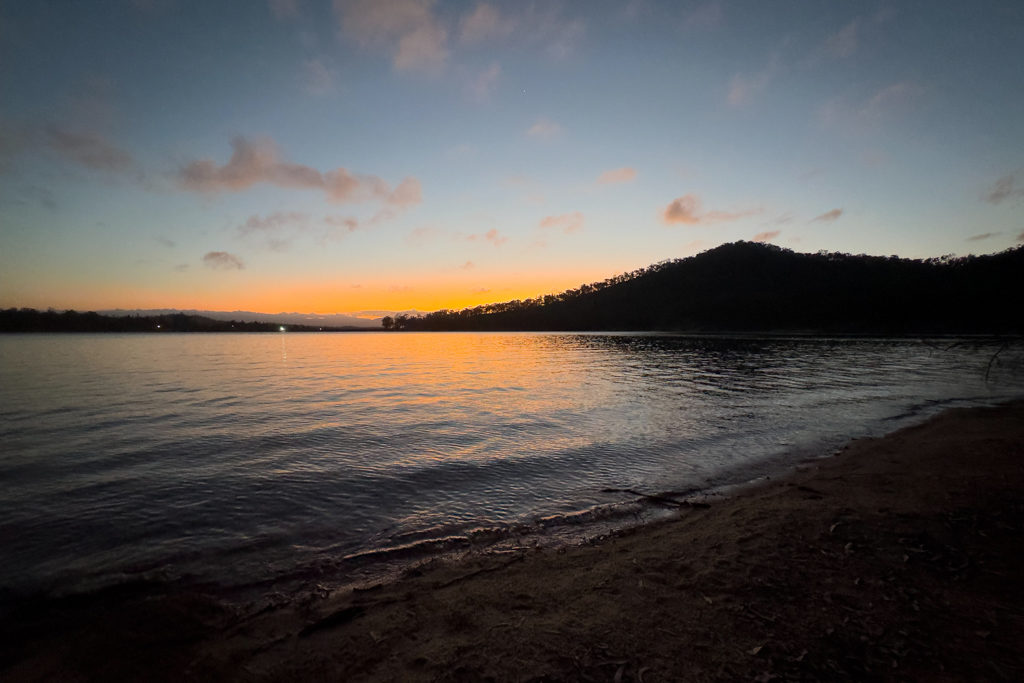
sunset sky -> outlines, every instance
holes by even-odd
[[[0,6],[0,307],[100,309],[165,308],[336,313],[456,308],[553,292],[740,239],[766,241],[788,248],[919,257],[999,251],[1024,241],[1024,2],[919,1],[501,2],[386,0],[114,0],[87,2],[10,0]]]

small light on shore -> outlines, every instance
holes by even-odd
[[[285,332],[286,330],[285,326],[280,326],[279,330],[282,332]]]

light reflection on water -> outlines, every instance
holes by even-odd
[[[0,586],[17,591],[109,581],[155,570],[225,583],[255,582],[337,564],[338,558],[420,539],[439,539],[474,529],[525,524],[544,516],[559,520],[585,509],[621,502],[623,495],[601,492],[605,487],[684,491],[751,477],[761,465],[829,452],[853,436],[879,434],[952,404],[982,403],[1022,395],[1024,376],[1001,365],[986,383],[985,368],[996,347],[935,349],[916,342],[810,339],[706,339],[651,335],[353,333],[349,334],[161,335],[21,335],[0,337],[0,535],[7,559],[0,571]]]

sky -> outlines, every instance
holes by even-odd
[[[453,309],[552,293],[737,240],[765,241],[788,249],[922,257],[1001,251],[1024,241],[1024,3],[955,0],[830,2],[773,0],[476,2],[447,0],[110,0],[91,2],[4,0],[0,10],[0,306],[88,310],[152,308],[378,314],[391,311]]]

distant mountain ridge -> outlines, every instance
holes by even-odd
[[[375,328],[380,327],[382,315],[371,318],[365,318],[349,314],[324,314],[287,312],[275,313],[263,313],[248,311],[214,311],[190,309],[181,310],[177,309],[109,309],[97,311],[100,315],[117,317],[130,316],[156,316],[182,314],[226,321],[266,322],[270,323],[330,327],[362,327]]]
[[[554,295],[413,317],[398,316],[392,321],[396,330],[654,330],[699,332],[800,332],[868,334],[1024,333],[1024,246],[985,256],[943,257],[923,260],[831,253],[803,254],[767,244],[739,242],[722,245],[692,257],[665,262]]]

